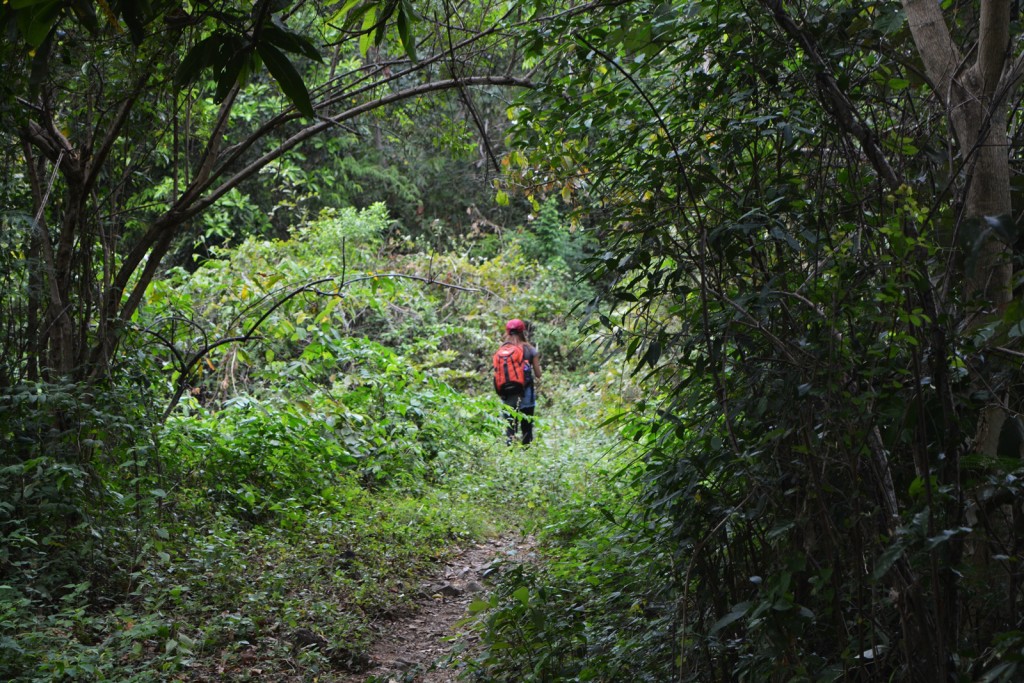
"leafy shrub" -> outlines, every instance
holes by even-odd
[[[31,596],[45,598],[61,594],[64,584],[77,584],[94,572],[104,575],[104,547],[108,546],[103,530],[139,500],[135,493],[149,473],[145,459],[153,444],[147,437],[150,424],[142,412],[144,398],[127,382],[120,386],[97,387],[52,383],[24,383],[0,394],[0,533],[0,578],[23,585]]]
[[[571,230],[565,223],[558,209],[559,198],[550,197],[540,205],[536,214],[531,216],[532,220],[516,237],[526,258],[535,263],[564,268],[574,277],[578,277],[585,272],[585,261],[596,247],[593,236],[581,229]]]
[[[256,522],[281,507],[300,507],[324,502],[324,495],[335,483],[332,474],[353,465],[357,459],[334,434],[322,416],[296,405],[279,401],[256,402],[250,399],[240,398],[229,401],[223,410],[203,418],[192,416],[171,420],[161,447],[182,455],[180,465],[187,473],[186,482],[219,505],[227,506],[228,511]]]

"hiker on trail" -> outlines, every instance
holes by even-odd
[[[520,318],[507,321],[505,337],[502,344],[493,357],[494,380],[495,388],[505,405],[513,410],[504,412],[508,425],[506,431],[506,444],[511,445],[521,428],[522,434],[521,443],[525,446],[533,441],[533,425],[537,384],[541,377],[538,348],[527,340],[525,323]],[[522,414],[522,420],[516,413]]]

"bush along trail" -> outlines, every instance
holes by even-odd
[[[363,211],[326,212],[283,241],[247,240],[191,272],[172,271],[152,285],[125,341],[126,375],[103,404],[84,401],[78,385],[37,384],[3,395],[2,432],[25,435],[21,464],[0,470],[0,500],[5,500],[4,575],[0,587],[0,679],[15,681],[92,680],[140,681],[211,680],[309,681],[415,680],[417,676],[475,676],[493,665],[482,648],[485,620],[525,594],[505,579],[522,573],[522,558],[538,555],[532,538],[551,525],[551,511],[592,498],[602,470],[611,467],[606,432],[597,426],[615,405],[601,390],[620,379],[582,351],[568,303],[583,296],[561,257],[549,264],[527,257],[519,241],[439,255],[423,250],[400,256],[387,248],[388,218],[379,206]],[[545,384],[537,405],[537,441],[529,447],[505,446],[502,406],[493,390],[488,366],[506,319],[528,319],[545,360]],[[58,411],[74,430],[42,430],[41,411]],[[454,629],[469,634],[452,644],[443,638]],[[497,292],[515,295],[515,308]]]

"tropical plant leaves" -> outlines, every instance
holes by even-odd
[[[416,53],[415,38],[412,36],[410,18],[412,11],[406,0],[402,0],[399,4],[397,10],[397,27],[402,45],[409,59],[414,62],[418,62]]]
[[[179,64],[175,74],[175,86],[183,87],[197,80],[202,71],[215,65],[215,57],[219,51],[223,41],[222,34],[216,33],[202,40],[191,48]]]
[[[290,102],[304,115],[313,117],[314,111],[309,93],[301,74],[285,53],[300,55],[316,61],[323,61],[320,52],[306,37],[287,28],[275,17],[259,31],[257,42],[252,42],[235,32],[221,29],[208,36],[191,48],[181,62],[175,74],[175,83],[180,88],[197,81],[205,70],[210,69],[216,84],[215,100],[222,101],[235,83],[245,83],[256,64],[255,59],[257,55]]]
[[[359,45],[360,52],[364,57],[367,55],[371,41],[373,40],[375,31],[377,10],[376,6],[369,6],[363,15]]]
[[[11,0],[10,5],[12,9],[16,11],[16,22],[19,30],[26,42],[34,48],[38,48],[50,33],[61,14],[63,7],[61,0]]]
[[[286,52],[302,55],[314,61],[321,62],[322,56],[315,46],[304,36],[289,29],[281,23],[279,19],[274,18],[273,23],[264,27],[261,33],[261,37],[271,44]]]
[[[307,116],[313,116],[314,112],[308,91],[301,77],[291,62],[282,52],[272,45],[263,42],[256,47],[268,70],[275,79],[283,92],[300,112]]]

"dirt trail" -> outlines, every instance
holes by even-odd
[[[486,585],[487,576],[499,563],[527,561],[532,558],[535,544],[531,537],[506,537],[474,544],[455,556],[429,581],[422,584],[422,599],[410,614],[377,624],[380,635],[370,651],[371,666],[369,670],[342,679],[344,683],[452,683],[458,680],[458,664],[447,661],[454,644],[450,638],[456,634],[455,624],[468,614],[467,607],[475,599],[486,599],[488,592]]]

